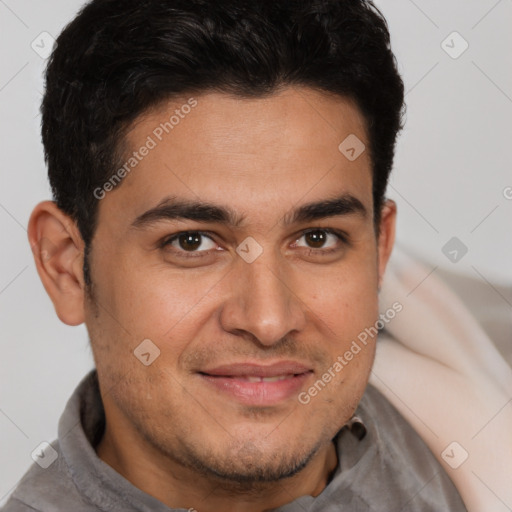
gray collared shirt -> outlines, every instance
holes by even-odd
[[[321,494],[316,497],[303,496],[290,503],[275,510],[275,512],[332,512],[339,511],[362,512],[424,512],[467,511],[459,494],[444,470],[421,439],[390,403],[373,386],[368,386],[356,412],[360,421],[342,429],[335,438],[339,462],[338,468]],[[118,512],[154,512],[187,511],[183,509],[172,509],[133,485],[97,456],[94,447],[101,438],[104,427],[104,412],[99,391],[96,372],[92,371],[81,382],[70,399],[60,419],[57,440],[51,445],[59,456],[46,470],[34,463],[18,485],[2,512]]]

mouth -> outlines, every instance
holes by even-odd
[[[307,381],[313,374],[313,370],[309,367],[300,363],[289,361],[285,361],[267,365],[261,365],[250,363],[245,363],[226,365],[200,371],[198,373],[205,383],[219,394],[235,400],[245,405],[258,406],[267,406],[277,405],[285,401],[296,397]]]

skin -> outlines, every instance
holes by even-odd
[[[307,391],[349,348],[353,339],[378,318],[378,290],[393,243],[396,208],[391,200],[384,204],[378,237],[373,220],[371,163],[368,150],[350,162],[337,147],[351,133],[368,145],[363,115],[350,101],[306,88],[292,87],[261,99],[242,99],[215,92],[195,96],[198,103],[113,191],[99,201],[98,224],[90,250],[92,289],[86,290],[82,270],[84,245],[74,222],[49,201],[37,205],[30,219],[29,234],[39,274],[61,320],[70,326],[86,322],[97,368],[106,416],[106,431],[96,450],[99,457],[139,488],[171,507],[250,512],[273,509],[304,495],[316,496],[324,489],[338,461],[332,438],[352,415],[366,387],[376,348],[370,343],[305,406],[296,395],[267,405],[244,404],[206,382],[197,371],[224,364],[246,362],[267,365],[284,360],[299,362],[311,369],[299,391]],[[206,202],[229,209],[241,218],[236,225],[180,219],[164,219],[150,225],[132,227],[135,219],[167,198]],[[162,104],[140,117],[125,137],[131,152],[141,147],[155,128],[186,102],[186,98]],[[366,210],[289,223],[294,211],[307,204],[329,200],[344,195],[354,196]],[[132,354],[143,339],[151,339],[161,354],[147,367]],[[247,263],[235,250],[250,235],[264,251],[253,263]],[[198,246],[180,245],[178,240],[162,245],[179,232],[196,230],[210,234]],[[347,241],[325,232],[325,228],[345,233]],[[45,248],[51,247],[51,257],[44,257]],[[314,237],[303,233],[316,229]]]

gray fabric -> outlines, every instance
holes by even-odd
[[[459,495],[451,481],[424,443],[387,400],[375,388],[368,386],[356,413],[366,428],[366,435],[361,439],[345,426],[335,438],[340,464],[325,490],[318,497],[304,496],[274,512],[331,512],[344,510],[352,512],[375,511],[381,512],[466,511]],[[171,509],[134,486],[99,458],[93,448],[101,437],[104,426],[104,415],[95,371],[84,378],[69,401],[59,423],[58,439],[52,445],[59,455],[56,461],[45,470],[34,464],[23,478],[6,505],[2,508],[2,512],[91,512],[96,511],[149,512],[166,512],[186,509]]]

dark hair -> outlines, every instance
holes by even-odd
[[[245,97],[257,97],[270,94],[288,85],[303,85],[352,99],[365,117],[373,169],[373,198],[377,223],[393,159],[396,136],[401,128],[404,108],[404,89],[391,48],[387,24],[380,12],[370,1],[360,0],[94,0],[87,4],[60,35],[46,70],[46,90],[42,105],[42,134],[49,177],[54,198],[59,208],[75,220],[86,246],[93,240],[99,199],[92,192],[107,181],[122,162],[124,134],[136,117],[164,100],[214,90]]]

